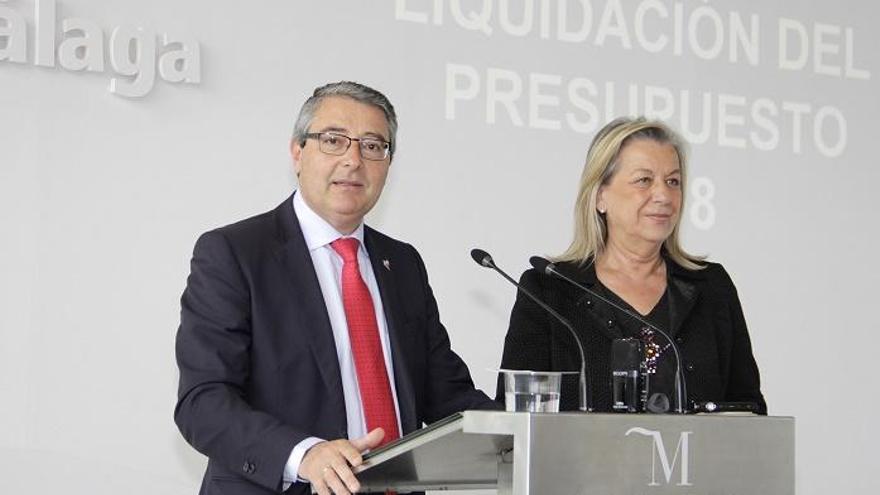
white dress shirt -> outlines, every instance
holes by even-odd
[[[342,296],[342,274],[343,260],[329,244],[342,237],[352,237],[359,239],[358,260],[361,276],[366,284],[373,300],[378,328],[399,427],[400,416],[395,384],[387,325],[377,282],[364,242],[364,227],[362,222],[349,236],[341,234],[307,205],[298,191],[293,198],[293,207],[298,220],[315,269],[331,325],[341,374],[346,412],[348,439],[355,439],[368,434],[363,406],[358,387],[357,375],[351,348],[348,329]],[[283,476],[285,489],[294,481],[302,481],[297,475],[301,461],[307,450],[324,439],[309,437],[295,446],[286,464]]]

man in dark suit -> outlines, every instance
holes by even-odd
[[[475,388],[465,364],[450,348],[448,336],[440,320],[422,260],[414,248],[363,225],[363,218],[380,197],[393,155],[397,123],[393,107],[383,94],[357,83],[343,82],[319,87],[301,108],[290,149],[300,188],[273,211],[203,234],[197,241],[184,294],[177,343],[180,384],[175,419],[186,441],[209,458],[201,494],[308,493],[308,482],[320,493],[349,493],[359,489],[351,468],[360,464],[362,453],[459,410],[494,407],[494,402]]]

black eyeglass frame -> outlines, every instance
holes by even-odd
[[[346,153],[350,148],[352,141],[357,141],[359,146],[361,141],[370,141],[380,143],[386,145],[382,148],[384,151],[384,157],[377,159],[365,157],[361,148],[361,155],[365,160],[374,161],[381,161],[389,158],[392,148],[392,143],[379,138],[354,138],[337,132],[325,131],[324,132],[312,133],[308,133],[304,135],[304,139],[314,139],[319,141],[319,149],[321,152],[335,156],[340,156]],[[343,150],[339,153],[331,153],[321,149],[320,143],[322,135],[329,135],[347,140],[347,144]]]

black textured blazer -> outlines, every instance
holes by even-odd
[[[766,404],[760,389],[759,373],[752,351],[749,335],[735,286],[721,264],[709,263],[704,270],[688,270],[667,259],[668,295],[671,327],[668,331],[679,346],[682,356],[688,401],[744,401],[757,403],[762,414],[766,414]],[[592,405],[596,411],[611,411],[612,404],[610,370],[612,340],[623,336],[616,312],[610,306],[564,281],[530,268],[520,278],[521,284],[558,311],[571,322],[584,342],[592,385]],[[520,292],[513,308],[501,363],[502,368],[544,371],[576,371],[580,369],[580,360],[575,341],[566,328]],[[592,289],[598,284],[594,265],[563,262],[557,265],[559,270]],[[562,386],[560,410],[578,410],[578,384],[576,375],[565,375]],[[503,401],[503,384],[499,377],[497,400]]]

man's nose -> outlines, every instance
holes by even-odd
[[[363,158],[361,153],[360,142],[352,139],[351,144],[344,154],[345,164],[350,166],[359,167],[363,165]]]

